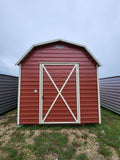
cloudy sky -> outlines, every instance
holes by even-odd
[[[32,0],[22,0],[18,1],[14,0],[0,0],[0,74],[5,74],[18,76],[18,68],[14,65],[17,61],[25,52],[32,44],[48,41],[54,39],[59,38],[75,42],[81,44],[86,45],[89,49],[102,64],[103,66],[99,69],[99,73],[100,77],[103,77],[120,75],[120,0],[100,0],[102,1],[94,0]]]

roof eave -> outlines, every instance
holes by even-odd
[[[103,66],[101,64],[96,58],[88,49],[86,46],[82,45],[69,41],[61,39],[54,39],[56,40],[52,40],[40,43],[35,44],[30,47],[21,58],[17,61],[15,65],[19,65],[23,59],[27,56],[30,51],[35,47],[47,44],[56,42],[60,41],[68,43],[81,47],[85,48],[87,51],[95,61],[98,65],[99,66]]]

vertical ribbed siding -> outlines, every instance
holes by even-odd
[[[20,124],[39,124],[39,76],[40,72],[39,68],[40,62],[79,62],[79,68],[80,90],[80,111],[81,123],[99,123],[98,106],[97,84],[96,63],[86,51],[85,49],[61,42],[51,44],[40,47],[35,47],[27,57],[22,61],[21,66],[21,84],[20,105]],[[61,45],[65,47],[61,49],[56,48],[56,45]],[[37,89],[37,93],[34,92],[35,89]],[[68,96],[69,98],[69,93]]]
[[[116,113],[120,114],[120,76],[114,76],[116,77],[101,78],[99,82],[100,82],[100,96],[101,106],[110,110]]]
[[[18,77],[11,76],[0,74],[0,114],[2,114],[17,107],[17,103],[18,87]]]

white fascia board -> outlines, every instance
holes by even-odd
[[[102,65],[97,59],[91,52],[85,45],[83,45],[69,41],[61,39],[56,40],[59,41],[61,41],[75,45],[81,47],[85,48],[86,50],[95,61],[97,62],[98,66],[102,66]]]
[[[21,61],[25,58],[34,47],[34,45],[32,45],[24,54],[16,63],[15,65],[19,65]]]
[[[21,83],[21,65],[19,65],[19,75],[18,88],[18,99],[17,112],[17,125],[19,125],[20,121],[20,97]]]
[[[25,53],[17,62],[15,65],[19,65],[22,60],[26,57],[33,48],[39,46],[47,44],[61,41],[64,42],[75,45],[81,47],[85,48],[86,50],[90,55],[96,62],[98,65],[99,66],[103,66],[101,64],[96,58],[88,49],[86,46],[76,43],[62,39],[55,39],[53,40],[52,40],[40,43],[35,44],[30,47]]]
[[[32,45],[24,54],[16,63],[15,65],[19,65],[22,60],[26,57],[33,48],[39,46],[51,43],[59,41],[62,41],[60,39],[56,39],[54,40],[48,41],[35,44]]]
[[[98,65],[98,67],[102,66],[102,65],[97,59],[86,46],[83,46],[87,51],[90,55],[95,61]]]

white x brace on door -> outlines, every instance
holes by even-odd
[[[73,63],[65,62],[67,63],[60,62],[62,63],[58,62],[56,63],[54,62],[44,62],[40,63],[40,71],[39,88],[39,124],[45,124],[62,123],[80,123],[80,102],[79,85],[79,64],[77,63]],[[70,122],[65,122],[67,121],[61,122],[45,122],[46,119],[51,111],[59,96],[61,97],[64,103],[67,107],[67,108],[71,114],[71,115],[74,119],[74,121]],[[76,117],[71,109],[70,104],[69,106],[63,95],[62,96],[62,92],[64,88],[71,76],[74,71],[76,72],[76,95],[77,101],[76,99],[77,104],[76,109],[77,107],[77,117]],[[56,97],[54,99],[52,103],[53,104],[50,104],[49,108],[44,117],[43,116],[43,106],[44,108],[43,103],[43,71],[45,71],[45,72],[54,86],[57,91],[58,92]],[[61,89],[58,88],[52,77],[46,67],[47,65],[51,66],[55,65],[53,66],[62,65],[62,66],[71,65],[72,67],[72,68],[66,79],[61,88]]]

